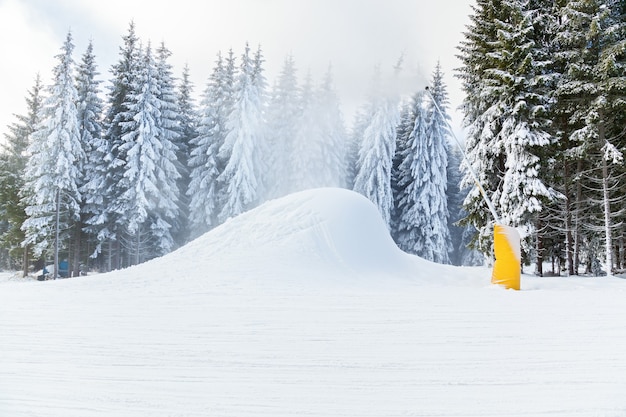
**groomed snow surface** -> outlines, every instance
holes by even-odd
[[[4,279],[0,284],[0,417],[173,416],[329,416],[482,416],[611,417],[626,416],[626,280],[615,278],[550,278],[522,277],[522,291],[508,291],[490,284],[490,269],[439,266],[403,253],[394,245],[374,206],[354,192],[336,189],[318,189],[275,200],[230,221],[168,256],[128,269],[107,274],[44,282]]]

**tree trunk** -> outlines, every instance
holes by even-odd
[[[538,219],[537,222],[536,248],[537,252],[536,261],[536,273],[538,276],[543,277],[544,247],[543,242],[543,238],[541,233],[542,227],[542,223],[540,219]]]
[[[73,266],[71,276],[75,277],[80,275],[81,248],[82,242],[82,222],[80,219],[75,226],[76,227],[74,240],[75,242],[74,247],[73,262]]]
[[[572,230],[571,196],[570,193],[570,173],[569,164],[565,161],[564,168],[564,181],[566,202],[565,205],[565,218],[566,240],[566,253],[568,273],[571,276],[575,274],[574,269],[574,252]]]
[[[606,156],[602,155],[602,178],[603,200],[604,211],[605,233],[605,243],[607,275],[612,275],[613,269],[613,253],[612,236],[610,200],[609,187],[609,175],[608,162]],[[604,123],[601,120],[598,127],[598,138],[601,144],[604,143],[605,139]],[[599,112],[600,120],[602,119],[602,112]]]
[[[579,219],[582,197],[582,186],[579,180],[576,184],[576,194],[575,207],[573,227],[572,231],[574,234],[574,275],[578,275],[578,268],[580,264],[580,246]],[[582,160],[578,160],[577,165],[577,171],[579,174],[582,170]]]
[[[60,223],[59,225],[60,219],[60,190],[61,189],[57,188],[56,195],[56,214],[55,229],[54,252],[54,270],[53,279],[57,279],[59,275],[59,243]]]
[[[29,258],[29,254],[30,250],[29,249],[29,245],[25,245],[23,250],[22,261],[22,269],[23,277],[24,277],[28,276],[30,259]]]
[[[610,207],[608,177],[608,164],[605,157],[602,160],[602,181],[603,193],[604,211],[605,233],[605,241],[606,261],[607,275],[612,275],[613,267],[613,249],[611,232]]]

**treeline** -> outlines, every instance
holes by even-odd
[[[132,22],[120,48],[119,61],[111,67],[111,79],[103,92],[92,43],[76,65],[71,32],[67,36],[57,60],[52,84],[44,87],[38,77],[27,98],[28,112],[11,124],[0,157],[0,253],[3,267],[24,269],[68,259],[72,276],[86,269],[111,270],[135,264],[165,254],[232,217],[271,199],[306,188],[330,186],[352,188],[374,201],[401,248],[442,263],[476,263],[476,252],[464,250],[462,230],[453,226],[463,195],[458,188],[460,160],[448,145],[447,94],[439,66],[433,74],[430,93],[418,92],[408,100],[391,91],[380,71],[376,72],[368,102],[360,111],[350,132],[345,127],[330,69],[318,85],[308,73],[300,83],[293,58],[288,56],[272,88],[267,85],[261,47],[252,52],[247,44],[240,56],[219,53],[198,106],[195,101],[187,67],[177,81],[168,61],[172,53],[162,44],[155,48],[138,40]],[[403,69],[397,64],[392,79]],[[436,112],[435,101],[443,111]]]
[[[601,258],[608,273],[626,267],[625,236],[624,232],[626,183],[623,154],[626,143],[626,2],[613,0],[478,0],[475,5],[458,54],[463,64],[457,72],[466,94],[463,106],[467,128],[467,150],[469,161],[500,215],[501,221],[524,231],[524,252],[527,260],[536,261],[539,275],[544,262],[551,262],[556,273],[563,269],[570,275],[585,271],[599,273]],[[480,229],[480,237],[475,243],[484,253],[490,250],[493,219],[476,188],[472,188],[464,206],[468,215],[464,221]],[[474,183],[468,172],[463,181],[467,187]]]

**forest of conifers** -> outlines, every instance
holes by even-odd
[[[38,77],[26,98],[28,111],[11,124],[0,155],[0,267],[25,270],[51,261],[54,257],[68,259],[74,275],[85,269],[113,270],[160,256],[264,201],[312,187],[346,187],[363,194],[377,206],[399,248],[436,262],[473,266],[491,255],[493,222],[500,221],[522,231],[524,263],[534,263],[537,273],[599,273],[602,262],[607,273],[624,267],[624,181],[623,157],[626,110],[624,1],[477,0],[458,51],[460,66],[454,70],[464,88],[465,161],[450,140],[447,91],[439,65],[433,70],[428,90],[411,92],[407,97],[389,93],[387,77],[374,70],[370,95],[347,129],[330,70],[321,81],[298,77],[294,58],[286,56],[282,69],[270,87],[265,75],[262,48],[219,54],[199,100],[195,100],[188,68],[177,80],[168,61],[171,53],[163,43],[155,47],[138,39],[132,22],[106,84],[102,84],[92,43],[76,63],[71,32],[60,49],[51,85],[43,86]],[[475,185],[477,179],[495,208],[496,220]],[[400,60],[390,78],[404,70]]]

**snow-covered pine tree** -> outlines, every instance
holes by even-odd
[[[233,107],[234,97],[235,67],[235,58],[231,48],[225,63],[220,52],[218,53],[216,63],[203,95],[199,120],[198,135],[192,142],[189,162],[191,177],[188,194],[190,198],[190,218],[194,231],[193,236],[197,236],[218,225],[218,216],[224,205],[226,194],[223,183],[217,181],[220,175],[224,170],[225,161],[219,157],[219,151],[223,144],[227,133],[227,121]]]
[[[487,78],[486,72],[491,68],[495,68],[494,60],[491,55],[493,51],[493,45],[497,40],[496,19],[502,16],[493,0],[478,0],[472,7],[473,12],[470,16],[470,23],[466,28],[464,39],[459,46],[461,65],[456,74],[461,81],[465,97],[463,102],[464,122],[467,129],[467,134],[465,139],[467,162],[474,169],[479,183],[494,201],[500,200],[498,190],[504,168],[504,158],[501,151],[502,147],[497,134],[500,129],[498,115],[494,113],[497,96],[492,95],[486,82]],[[469,189],[464,205],[467,216],[461,223],[474,226],[479,231],[474,247],[486,254],[491,254],[492,225],[495,220],[491,218],[490,211],[483,199],[470,174],[467,170],[461,187]]]
[[[423,145],[426,134],[426,117],[424,105],[424,94],[420,92],[413,96],[410,104],[406,105],[403,111],[401,122],[398,127],[398,151],[394,159],[396,168],[394,174],[394,205],[393,236],[400,248],[410,253],[417,254],[422,248],[417,246],[418,242],[418,231],[416,227],[417,204],[415,200],[419,197],[417,193],[418,181],[426,181],[428,178],[418,177],[419,173],[414,170],[419,156],[418,152],[423,152]]]
[[[312,188],[319,186],[318,177],[320,174],[318,161],[321,157],[321,139],[320,126],[315,113],[318,106],[316,99],[311,72],[309,70],[299,91],[298,104],[298,112],[295,129],[295,135],[292,140],[291,157],[290,155],[291,167],[291,171],[290,175],[291,185],[290,192],[299,191]]]
[[[81,213],[81,220],[80,225],[75,232],[74,268],[73,275],[78,276],[83,249],[82,236],[83,227],[95,241],[97,230],[92,229],[92,225],[85,223],[86,219],[90,219],[105,211],[107,203],[101,193],[100,184],[105,180],[107,168],[106,160],[109,151],[106,142],[102,137],[102,129],[101,120],[103,112],[103,102],[99,96],[100,90],[100,82],[97,78],[99,74],[93,50],[93,43],[89,42],[88,46],[77,69],[76,79],[78,119],[81,141],[86,157],[83,169],[83,179],[80,190],[83,197]]]
[[[410,112],[405,113],[405,119],[412,115],[413,122],[411,130],[402,151],[397,176],[396,216],[397,215],[395,234],[399,248],[429,260],[441,263],[449,263],[450,240],[447,225],[448,215],[445,193],[446,189],[447,145],[435,141],[447,140],[447,130],[438,125],[443,120],[433,118],[432,106],[422,93],[417,93],[414,97]],[[438,85],[438,90],[436,97],[445,103],[445,89]]]
[[[223,207],[218,217],[220,222],[235,216],[255,206],[260,202],[264,192],[263,174],[265,170],[266,146],[265,139],[263,135],[263,90],[261,60],[250,56],[250,49],[247,43],[241,58],[240,68],[235,86],[233,107],[227,121],[227,135],[217,157],[227,162],[218,179],[225,186],[226,198]]]
[[[451,134],[448,127],[450,118],[447,112],[448,104],[448,95],[440,64],[438,62],[433,72],[426,104],[427,117],[426,134],[426,156],[427,172],[425,187],[419,192],[425,197],[419,199],[420,204],[424,204],[424,211],[431,221],[423,226],[422,232],[427,231],[433,235],[425,240],[433,243],[432,252],[434,256],[433,261],[440,263],[450,263],[449,253],[452,252],[452,245],[448,226],[449,222],[449,215],[446,191],[448,182],[447,173],[448,168],[449,142]],[[425,226],[430,226],[430,230]],[[428,200],[427,204],[423,203]]]
[[[331,69],[329,68],[319,88],[314,87],[310,71],[306,76],[305,81],[300,89],[297,106],[298,112],[296,119],[292,122],[294,126],[294,135],[291,139],[291,150],[290,161],[291,172],[289,176],[292,184],[291,191],[295,191],[319,187],[345,187],[347,180],[347,141],[339,101],[334,88]]]
[[[376,68],[372,91],[365,113],[367,122],[363,130],[356,168],[356,172],[353,189],[366,197],[375,204],[386,224],[390,226],[391,211],[393,204],[393,195],[391,187],[391,170],[395,153],[396,139],[396,129],[399,122],[399,116],[398,101],[396,97],[384,96],[381,91],[380,69]]]
[[[178,183],[180,194],[180,227],[179,232],[175,237],[175,241],[179,244],[186,242],[189,238],[191,234],[190,209],[190,199],[187,193],[191,179],[190,165],[189,162],[192,146],[192,142],[198,135],[198,115],[193,95],[193,84],[190,79],[189,70],[188,65],[185,65],[180,83],[178,87],[178,92],[177,97],[179,113],[180,135],[179,139],[176,144],[177,148],[177,153],[178,167],[181,177]]]
[[[144,55],[140,73],[129,96],[130,100],[127,104],[128,111],[132,116],[132,121],[124,122],[122,126],[126,132],[121,139],[120,153],[127,156],[120,187],[123,191],[113,205],[119,223],[126,232],[126,244],[132,255],[132,263],[138,263],[156,256],[160,256],[172,250],[174,243],[171,233],[172,227],[178,214],[178,191],[177,182],[179,175],[175,165],[176,160],[175,147],[172,141],[173,134],[169,123],[172,119],[163,119],[160,109],[168,106],[159,96],[160,80],[157,67],[149,44]]]
[[[417,98],[416,94],[408,100],[406,100],[401,104],[400,122],[396,131],[396,151],[393,160],[391,180],[392,185],[393,205],[391,214],[390,229],[394,241],[398,242],[399,238],[400,206],[400,197],[404,195],[405,189],[399,185],[402,176],[400,169],[408,144],[409,138],[414,126],[416,116],[413,111],[414,103]]]
[[[268,175],[268,197],[279,197],[288,193],[294,189],[293,182],[292,159],[297,127],[297,120],[300,114],[299,109],[298,84],[295,63],[292,55],[288,55],[285,59],[281,72],[272,90],[268,105],[268,115],[267,138],[269,154],[271,159],[269,166],[270,171]]]
[[[163,166],[166,171],[170,169],[167,165],[171,162],[175,167],[177,173],[176,188],[166,191],[172,194],[170,198],[177,202],[176,215],[169,219],[171,226],[170,234],[174,240],[174,247],[183,245],[187,239],[186,210],[180,198],[182,192],[186,192],[180,188],[182,179],[188,176],[186,165],[177,159],[179,155],[186,155],[188,144],[182,141],[180,121],[180,110],[178,104],[178,99],[172,67],[168,60],[172,54],[162,41],[156,52],[156,67],[157,97],[159,104],[160,117],[158,124],[160,130],[159,139],[163,144],[164,148],[171,147],[174,151],[174,155],[163,155],[166,159]]]
[[[367,114],[364,106],[363,108],[357,110],[354,116],[351,129],[348,136],[347,149],[347,184],[348,188],[354,190],[355,181],[358,169],[359,152],[367,123]]]
[[[119,199],[124,190],[121,186],[124,173],[124,167],[127,161],[127,156],[121,147],[123,143],[122,136],[127,132],[125,123],[132,122],[132,115],[128,110],[128,104],[131,100],[131,94],[139,76],[141,57],[141,48],[135,30],[134,22],[130,22],[127,35],[123,36],[123,44],[120,48],[120,54],[119,61],[111,67],[112,78],[106,102],[106,113],[104,119],[104,138],[106,142],[106,148],[101,148],[107,165],[105,178],[101,180],[97,186],[99,190],[93,192],[103,197],[105,204],[105,210],[93,214],[87,221],[92,231],[97,233],[99,243],[95,255],[105,250],[106,260],[105,264],[107,270],[116,269],[122,266],[122,248],[118,239],[124,232],[114,207],[114,202]]]
[[[543,60],[541,45],[537,45],[531,37],[534,28],[531,14],[525,12],[517,2],[512,2],[508,5],[503,5],[507,10],[508,18],[498,22],[498,37],[497,50],[492,53],[496,66],[488,71],[490,86],[490,92],[499,98],[492,108],[495,114],[500,112],[501,129],[498,134],[506,157],[502,179],[502,188],[498,203],[502,223],[523,229],[526,236],[532,237],[532,243],[536,239],[535,230],[537,215],[553,197],[540,176],[543,172],[538,154],[542,148],[551,145],[552,137],[548,132],[549,122],[546,118],[546,108],[550,100],[543,88],[545,69],[548,62]]]
[[[347,185],[347,141],[346,132],[339,99],[334,85],[332,69],[330,65],[317,92],[317,110],[316,112],[321,143],[321,157],[319,160],[319,172],[320,174],[319,185],[327,187],[340,187],[345,188]]]
[[[505,224],[525,229],[528,236],[533,233],[537,215],[551,196],[541,175],[542,171],[538,151],[551,143],[551,137],[547,131],[546,106],[549,100],[543,88],[546,64],[544,55],[533,39],[535,27],[532,20],[533,14],[527,11],[528,2],[506,1],[479,1],[464,41],[460,48],[463,65],[460,74],[466,93],[465,106],[465,121],[469,128],[467,141],[468,159],[482,186],[491,197]],[[491,238],[491,223],[486,215],[487,211],[477,188],[472,188],[465,203],[468,220],[478,228],[484,238]],[[467,172],[463,185],[471,187],[474,182],[473,176]],[[481,250],[490,252],[483,243]]]
[[[37,74],[34,85],[26,97],[27,111],[26,115],[14,115],[18,120],[8,126],[9,132],[4,136],[5,141],[0,148],[0,213],[4,221],[0,234],[0,245],[6,252],[6,261],[8,269],[21,268],[23,276],[27,276],[31,251],[29,246],[22,247],[25,235],[21,227],[27,217],[25,211],[25,205],[20,196],[20,191],[24,186],[24,173],[28,158],[26,151],[29,145],[29,138],[39,124],[43,102],[43,86],[39,74]]]
[[[572,127],[567,138],[572,143],[568,153],[576,155],[580,182],[578,186],[585,190],[586,201],[591,202],[591,206],[582,206],[584,200],[579,200],[580,209],[584,209],[584,218],[580,221],[589,226],[585,240],[592,242],[601,236],[604,243],[605,265],[609,274],[615,266],[612,240],[619,206],[616,192],[620,186],[621,152],[623,131],[624,87],[624,28],[623,5],[618,2],[595,0],[569,1],[561,10],[563,26],[557,38],[560,47],[559,56],[565,64],[556,95],[560,108],[568,117],[568,123]],[[587,251],[588,270],[598,254],[590,244]],[[579,246],[575,244],[575,259]],[[603,207],[600,212],[593,207]]]
[[[76,103],[78,98],[74,77],[73,45],[71,32],[68,33],[60,54],[56,56],[58,62],[53,71],[54,76],[52,85],[48,88],[48,96],[42,109],[41,123],[31,137],[31,142],[28,149],[29,159],[25,172],[25,182],[22,194],[26,205],[26,213],[28,217],[22,226],[25,236],[24,245],[33,245],[34,255],[39,256],[53,245],[58,249],[54,251],[56,265],[59,246],[57,244],[66,244],[67,234],[80,218],[80,205],[82,198],[78,187],[82,182],[82,168],[85,161],[85,156],[81,141]],[[62,235],[57,239],[61,231]]]

